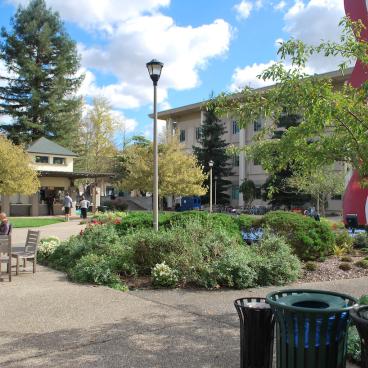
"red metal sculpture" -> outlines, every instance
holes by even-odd
[[[343,202],[343,213],[345,224],[346,222],[346,214],[357,214],[359,225],[367,225],[368,221],[368,189],[361,188],[360,179],[358,172],[354,171],[345,191]],[[361,32],[360,39],[368,41],[368,8],[366,0],[344,0],[345,10],[347,16],[353,21],[361,20],[366,28]],[[353,87],[358,88],[368,79],[368,68],[358,60],[357,61],[351,76],[349,82]]]

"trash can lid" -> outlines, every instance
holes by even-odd
[[[319,309],[327,311],[333,309],[346,308],[346,301],[341,297],[333,295],[318,293],[301,293],[299,294],[295,294],[282,297],[277,300],[277,303],[283,305],[290,307],[296,307],[306,309]]]

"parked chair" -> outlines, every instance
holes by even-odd
[[[9,283],[11,280],[11,237],[10,235],[0,235],[0,279],[2,272],[1,267],[3,262],[7,264],[7,271],[9,279]]]
[[[36,271],[37,249],[39,243],[40,237],[40,231],[30,230],[28,230],[26,242],[25,247],[23,251],[13,252],[11,253],[11,257],[16,258],[16,275],[20,274],[19,273],[19,263],[22,258],[23,260],[23,267],[27,266],[26,265],[26,261],[28,260],[32,260],[33,262],[33,273],[37,272]]]

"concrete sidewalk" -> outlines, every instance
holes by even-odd
[[[0,309],[1,313],[0,334],[0,367],[5,368],[18,368],[29,367],[108,368],[127,367],[131,368],[152,367],[227,367],[239,367],[239,339],[238,320],[233,304],[234,299],[246,296],[262,296],[274,288],[266,288],[238,291],[231,290],[221,291],[186,290],[144,290],[125,293],[116,291],[108,288],[74,284],[67,281],[64,274],[40,266],[38,274],[25,273],[13,278],[13,282],[0,282]],[[357,296],[368,292],[368,278],[352,280],[344,280],[333,282],[296,285],[300,287],[330,289],[348,293]]]
[[[80,225],[81,219],[74,219],[68,222],[61,222],[49,225],[39,227],[29,228],[33,230],[41,230],[41,238],[49,236],[56,236],[63,240],[67,240],[70,236],[78,234],[87,225]],[[14,228],[12,234],[12,243],[17,246],[20,245],[24,245],[27,236],[28,228],[19,228]]]

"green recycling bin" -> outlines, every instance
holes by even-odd
[[[270,304],[276,319],[276,346],[277,368],[345,368],[346,362],[347,328],[350,321],[349,310],[358,303],[356,299],[348,295],[327,291],[303,289],[290,289],[270,293],[266,297],[266,302]]]

